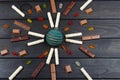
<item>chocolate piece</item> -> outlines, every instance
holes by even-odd
[[[39,6],[41,5],[37,5],[36,4],[35,9],[37,13],[41,13],[42,11],[41,7]]]
[[[55,0],[50,0],[52,11],[52,13],[57,13],[55,2]]]
[[[16,20],[15,19],[14,24],[26,30],[30,30],[30,27],[23,23]]]
[[[25,50],[23,50],[19,52],[19,56],[25,56],[27,53],[27,51]]]
[[[86,20],[81,20],[80,23],[81,27],[82,26],[88,23],[88,21]]]
[[[36,78],[37,76],[44,66],[44,62],[40,62],[39,64],[32,74],[32,78]]]
[[[71,10],[75,4],[75,2],[73,1],[71,1],[68,6],[67,6],[63,12],[63,16],[64,14],[66,16]]]
[[[89,40],[100,39],[100,35],[93,35],[89,36],[82,36],[82,40]]]
[[[56,80],[56,73],[55,64],[52,64],[50,65],[51,69],[51,80]]]
[[[91,14],[93,11],[93,9],[91,8],[87,9],[85,11],[86,14]]]
[[[7,55],[8,54],[8,50],[6,49],[4,50],[3,50],[0,52],[2,56]]]
[[[66,65],[68,66],[65,66],[65,69],[67,73],[73,72],[72,71],[72,69],[70,65]]]
[[[29,39],[29,36],[28,35],[24,35],[26,36],[22,36],[13,38],[10,39],[11,42],[15,42],[27,40]]]
[[[20,29],[13,29],[12,32],[14,34],[20,34]]]
[[[86,49],[84,46],[80,45],[79,49],[87,55],[92,58],[96,57],[94,56],[96,55],[92,52]]]

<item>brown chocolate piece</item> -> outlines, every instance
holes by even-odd
[[[67,73],[73,72],[72,71],[72,69],[70,65],[66,65],[68,66],[65,66],[65,69]]]
[[[39,64],[32,74],[32,78],[36,78],[40,71],[41,71],[45,64],[44,62],[40,62]]]
[[[28,35],[24,35],[26,36],[22,36],[13,38],[10,39],[11,42],[15,42],[27,40],[29,39],[29,36]]]
[[[23,23],[16,20],[15,19],[14,24],[26,30],[30,30],[30,26],[27,25]]]
[[[6,49],[4,50],[3,50],[0,52],[2,56],[7,55],[8,54],[8,50]]]
[[[79,47],[82,52],[83,52],[90,57],[93,58],[95,57],[95,54],[92,52],[86,49],[84,46],[80,45],[80,47]]]
[[[20,29],[13,29],[12,32],[14,34],[20,34]]]
[[[80,23],[81,27],[82,26],[88,23],[88,21],[86,20],[81,20]]]
[[[93,11],[93,9],[91,8],[87,9],[85,11],[86,14],[91,14]]]
[[[57,13],[55,2],[55,0],[50,0],[52,11],[52,13]]]
[[[66,16],[71,10],[75,4],[75,2],[73,1],[71,1],[68,6],[67,6],[63,12],[63,16],[64,14]]]
[[[41,5],[37,5],[36,4],[35,9],[37,13],[41,13],[42,11],[41,7],[39,6]]]
[[[50,65],[51,69],[51,80],[56,80],[56,73],[55,64],[52,64]]]
[[[23,56],[27,55],[27,51],[25,50],[23,50],[19,52],[19,56]]]
[[[100,35],[93,35],[89,36],[82,36],[82,40],[89,40],[100,39]]]

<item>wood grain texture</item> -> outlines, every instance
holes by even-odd
[[[85,41],[83,45],[89,50],[93,52],[96,56],[96,58],[119,58],[120,56],[119,51],[120,53],[120,39],[101,39],[101,40]],[[1,55],[0,58],[20,58],[22,57],[17,57],[12,55],[11,52],[15,52],[14,51],[18,52],[24,49],[26,49],[28,51],[28,55],[27,55],[22,58],[35,58],[37,59],[39,55],[43,53],[43,52],[47,50],[49,51],[50,47],[48,44],[44,43],[29,47],[27,47],[27,42],[33,41],[37,39],[32,39],[25,41],[13,43],[11,43],[9,39],[0,39],[0,44],[1,42],[0,49],[0,50],[7,49],[9,50],[10,54],[3,57]],[[71,43],[66,43],[66,45],[68,48],[69,49],[72,51],[72,55],[68,55],[60,46],[59,49],[59,54],[60,58],[79,58],[77,59],[82,58],[90,58],[84,54],[84,53],[79,50],[79,46],[81,45],[69,44]],[[87,46],[89,46],[89,44],[93,44],[97,47],[95,49],[91,49]]]
[[[113,19],[120,18],[120,17],[119,13],[120,15],[119,7],[120,1],[94,1],[88,6],[87,7],[87,8],[91,7],[95,10],[94,11],[91,15],[86,15],[85,12],[83,12],[79,10],[80,6],[82,6],[83,5],[85,1],[79,1],[77,0],[76,3],[76,4],[72,10],[68,15],[69,16],[62,16],[64,15],[60,16],[63,18],[61,19],[82,19],[86,18],[93,19]],[[5,2],[1,2],[0,5],[0,12],[3,12],[1,13],[0,14],[0,19],[15,19],[13,18],[19,19],[23,19],[22,17],[13,10],[11,9],[11,5],[13,4],[17,6],[19,9],[20,7],[20,5],[18,5],[23,3],[21,2],[17,2],[19,3],[13,2],[9,2],[11,3]],[[49,12],[47,11],[51,10],[50,3],[48,2],[23,2],[26,3],[30,3],[32,6],[34,8],[35,5],[39,3],[39,5],[43,5],[41,4],[46,3],[48,7],[47,9],[44,9],[44,12]],[[28,17],[31,18],[39,18],[37,17],[42,16],[46,18],[48,17],[43,13],[43,14],[37,14],[34,9],[33,8],[33,13],[32,15],[26,15],[25,19],[26,18]],[[69,3],[68,1],[64,3],[63,1],[63,3],[64,7],[63,5],[63,9],[60,10],[58,7],[59,6],[57,6],[57,10],[61,12],[63,12],[63,11]],[[77,12],[81,13],[80,14],[80,16],[76,18],[74,17],[74,13]],[[56,5],[60,5],[58,4],[61,2],[57,2],[56,0]],[[56,14],[53,14],[54,19],[56,16]]]
[[[90,75],[94,78],[120,78],[119,73],[120,75],[120,68],[119,70],[120,64],[118,64],[120,61],[119,59],[95,59],[97,60],[89,59],[76,59],[80,61],[81,61],[82,66],[84,66],[84,67]],[[22,65],[24,68],[24,70],[22,70],[21,74],[18,75],[17,78],[32,78],[29,76],[33,73],[32,72],[41,61],[46,61],[44,60],[33,59],[31,64],[30,65],[26,65],[26,63],[25,65],[26,59],[0,59],[0,69],[1,73],[0,74],[0,78],[5,78],[9,76],[16,68],[17,66]],[[77,60],[75,59],[60,59],[61,63],[61,65],[60,66],[56,66],[57,79],[58,78],[63,78],[63,75],[65,79],[68,78],[73,78],[71,79],[77,78],[75,79],[84,78],[84,77],[81,73],[79,69],[79,67],[78,67],[73,63]],[[49,65],[45,65],[45,66],[41,71],[41,72],[38,76],[38,78],[44,79],[45,78],[49,78],[50,80],[50,72],[49,68],[50,69]],[[72,68],[73,67],[74,67],[72,72],[71,74],[67,74],[64,69],[64,67],[66,64],[70,64]],[[15,64],[17,62],[20,64]],[[4,67],[4,71],[3,69]],[[53,63],[53,60],[52,61]]]
[[[86,69],[88,73],[92,76],[94,80],[120,80],[120,63],[119,65],[120,59],[120,28],[120,12],[119,7],[120,1],[118,0],[94,0],[87,8],[91,7],[95,10],[94,11],[91,15],[86,15],[85,12],[80,11],[79,9],[82,4],[84,4],[85,0],[75,0],[76,4],[70,13],[66,16],[61,15],[60,27],[60,31],[64,34],[78,32],[82,32],[84,36],[85,35],[89,35],[100,34],[102,39],[98,40],[86,41],[85,40],[83,46],[95,53],[96,57],[95,59],[91,59],[79,50],[79,45],[65,43],[68,48],[72,51],[72,55],[67,55],[64,50],[60,47],[59,46],[60,66],[56,66],[57,80],[86,80],[86,79],[82,74],[79,69],[80,68],[75,65],[75,61],[81,61],[82,66]],[[47,12],[51,10],[50,3],[46,0],[15,0],[0,0],[0,50],[7,49],[9,50],[9,54],[5,56],[0,56],[0,80],[9,80],[7,79],[10,75],[17,67],[17,66],[22,65],[25,69],[17,76],[15,80],[49,80],[51,79],[50,73],[50,69],[49,65],[46,65],[36,79],[31,79],[31,75],[34,70],[39,63],[41,62],[45,62],[47,58],[43,59],[38,59],[38,56],[44,52],[45,50],[49,50],[51,46],[49,46],[45,43],[36,45],[35,46],[27,47],[27,42],[33,41],[38,39],[40,39],[32,36],[30,36],[30,40],[23,41],[14,43],[10,42],[10,38],[15,36],[17,36],[12,34],[12,30],[13,28],[17,28],[21,30],[21,35],[27,34],[27,31],[20,28],[14,25],[13,22],[14,20],[18,20],[26,24],[31,27],[31,31],[34,31],[39,33],[46,34],[50,29],[49,21],[47,19]],[[37,14],[33,8],[33,14],[32,15],[28,15],[24,10],[23,12],[27,15],[25,16],[27,17],[23,18],[13,10],[11,9],[11,5],[13,4],[20,8],[20,5],[24,3],[28,3],[31,4],[34,9],[34,6],[38,4],[41,5],[46,2],[48,8],[43,10],[44,14]],[[17,57],[10,54],[14,51],[18,52],[24,49],[25,49],[28,51],[28,55],[24,57]],[[61,10],[56,6],[57,7],[57,11],[63,12],[63,11],[67,5],[68,5],[71,0],[56,0],[56,4],[57,5],[62,2],[64,6]],[[65,64],[66,65],[71,65],[73,70],[72,74],[67,74],[64,69]],[[74,25],[70,26],[70,31],[66,32],[63,31],[64,27],[66,27],[69,20],[73,20],[73,24]],[[88,20],[88,24],[83,27],[80,26],[79,21],[83,19],[87,19]],[[44,17],[46,21],[41,22],[37,21],[37,18],[41,16]],[[9,24],[11,28],[5,29],[1,26],[6,23]],[[33,21],[34,22],[31,24],[27,23],[26,19],[30,17]],[[93,49],[88,48],[89,44],[94,44],[97,48]],[[42,25],[45,24],[49,25],[49,29],[43,29]],[[75,11],[80,13],[79,17],[75,18],[74,15]],[[88,31],[88,27],[91,27],[92,26],[96,29],[93,31]],[[32,63],[29,65],[25,64],[27,60],[32,60]],[[54,58],[53,56],[51,63],[55,63]],[[56,14],[52,14],[54,20],[55,20]],[[81,37],[77,37],[74,39],[81,40]]]
[[[71,20],[73,21],[73,25],[71,26],[70,27],[70,31],[66,32],[64,32],[64,26],[65,28],[68,24],[68,21],[70,20],[61,20],[60,23],[60,27],[59,25],[60,32],[61,30],[63,34],[72,33],[78,32],[82,32],[84,36],[85,35],[89,35],[87,36],[91,35],[100,34],[101,36],[101,38],[120,38],[120,20],[88,20],[88,24],[82,27],[81,25],[80,27],[79,21],[81,20]],[[21,35],[23,35],[27,34],[28,31],[24,30],[13,24],[14,20],[0,20],[0,34],[1,32],[0,38],[10,38],[15,36],[12,34],[12,30],[13,28],[17,28],[21,30]],[[48,20],[46,20],[42,22],[36,21],[38,20],[33,20],[33,23],[31,24],[27,23],[27,21],[25,20],[18,20],[20,21],[31,27],[31,31],[37,32],[42,34],[46,34],[50,29],[50,25]],[[3,23],[4,25],[5,23],[9,24],[10,27],[8,29],[4,29],[3,27]],[[43,24],[47,24],[49,27],[48,29],[44,29],[42,26]],[[91,27],[91,26],[95,28],[95,30],[93,31],[88,31],[88,28]],[[34,36],[29,36],[32,37]],[[34,38],[36,38],[35,36]]]

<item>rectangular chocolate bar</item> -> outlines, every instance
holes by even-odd
[[[93,35],[89,36],[82,36],[82,40],[89,40],[100,39],[100,35]]]
[[[51,64],[50,66],[51,70],[51,80],[56,80],[56,73],[55,64]]]
[[[41,71],[45,64],[44,62],[40,62],[39,64],[32,74],[32,78],[36,78],[40,71]]]
[[[71,1],[68,6],[67,6],[63,12],[63,16],[64,14],[66,16],[71,10],[75,4],[75,2],[73,1]]]
[[[27,40],[29,39],[29,36],[27,35],[24,36],[16,37],[10,39],[11,42],[15,42]]]
[[[30,26],[27,25],[19,21],[16,20],[15,19],[14,24],[26,30],[30,30]]]
[[[84,46],[80,45],[79,49],[87,55],[92,58],[96,57],[94,56],[96,55],[92,52],[86,49]]]
[[[56,7],[55,0],[50,0],[52,11],[52,13],[57,13]]]

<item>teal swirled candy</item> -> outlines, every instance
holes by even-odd
[[[57,46],[61,44],[62,44],[63,38],[63,36],[61,32],[57,29],[53,29],[49,31],[46,36],[46,41],[49,45],[53,46]]]

